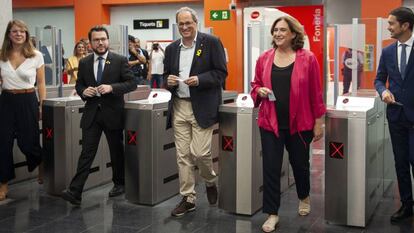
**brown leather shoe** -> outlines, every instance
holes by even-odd
[[[190,202],[187,202],[187,197],[183,197],[179,204],[176,207],[171,213],[171,215],[175,217],[179,217],[187,213],[195,210],[195,204]]]
[[[209,204],[212,205],[216,204],[217,203],[217,199],[218,195],[217,187],[214,183],[214,185],[209,187],[207,185],[206,188],[207,196]]]
[[[8,183],[0,183],[0,201],[2,201],[6,199],[7,198],[8,188]]]

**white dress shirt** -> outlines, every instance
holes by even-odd
[[[411,52],[413,48],[414,37],[413,35],[410,39],[403,43],[407,45],[405,49],[406,49],[406,64],[408,64],[408,62]],[[398,68],[401,73],[400,67],[401,61],[401,55],[402,47],[400,42],[398,40],[397,45],[397,50]]]

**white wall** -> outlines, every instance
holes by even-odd
[[[12,0],[0,0],[0,39],[0,48],[3,41],[5,31],[8,23],[12,18]]]
[[[73,8],[49,8],[45,9],[39,8],[41,9],[18,9],[13,10],[13,14],[14,18],[23,20],[24,22],[28,24],[31,36],[35,36],[35,27],[38,26],[43,27],[46,25],[51,25],[56,27],[62,29],[62,41],[64,48],[65,52],[64,57],[67,58],[73,54],[74,43],[75,37],[74,12]]]
[[[196,11],[199,19],[199,23],[202,29],[204,26],[204,8],[203,4],[159,4],[157,5],[145,5],[127,6],[111,7],[111,24],[114,25],[119,24],[128,26],[128,32],[129,34],[139,38],[141,41],[154,40],[172,40],[172,24],[175,23],[175,14],[178,9],[184,6],[188,6]],[[137,30],[133,30],[133,19],[169,19],[169,29],[159,29]]]

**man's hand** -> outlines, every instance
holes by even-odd
[[[97,91],[102,95],[111,93],[113,90],[112,86],[111,85],[103,84],[97,87]]]
[[[393,95],[389,90],[385,90],[382,94],[382,101],[386,103],[387,104],[391,104],[395,102],[395,99]]]
[[[96,87],[91,87],[91,86],[87,88],[83,91],[82,95],[85,97],[92,97],[96,96],[97,92],[98,91],[94,88]]]
[[[196,76],[192,76],[190,77],[186,80],[183,82],[189,86],[198,86],[199,82],[198,81],[198,77]]]
[[[179,78],[177,76],[173,75],[169,75],[167,79],[167,85],[171,87],[173,86],[177,86],[178,84],[178,80]]]

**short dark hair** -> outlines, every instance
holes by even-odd
[[[409,8],[405,7],[398,7],[390,12],[390,16],[391,15],[395,16],[400,25],[401,25],[407,22],[409,23],[409,28],[412,32],[413,31],[414,19],[414,15],[413,11]]]
[[[288,16],[282,16],[275,20],[272,25],[271,30],[271,34],[273,37],[274,29],[275,27],[278,22],[283,20],[287,23],[289,28],[291,32],[296,34],[296,36],[292,41],[291,47],[294,50],[302,49],[304,45],[304,30],[302,25],[295,18]],[[272,44],[274,48],[277,48],[277,46],[273,40],[272,39]]]
[[[135,42],[135,37],[131,35],[128,35],[128,41],[131,42]]]
[[[96,32],[103,31],[106,33],[107,39],[109,39],[109,34],[106,28],[100,25],[98,25],[93,27],[92,27],[88,33],[89,42],[90,41],[92,41],[91,37],[92,33],[92,32]]]

